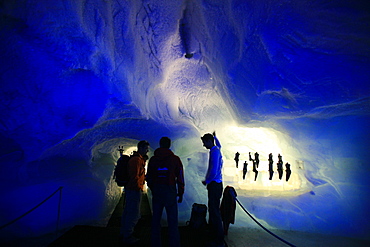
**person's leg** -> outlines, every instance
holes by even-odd
[[[166,206],[167,220],[168,224],[169,236],[169,246],[172,247],[179,247],[180,245],[180,237],[178,227],[178,211],[177,198],[176,193],[171,193],[167,199]]]
[[[208,191],[208,196],[209,218],[209,223],[211,226],[217,239],[216,240],[217,243],[223,243],[224,235],[224,234],[221,215],[220,210],[220,201],[222,194],[222,192],[223,188],[222,183],[211,182],[207,187]]]
[[[225,221],[223,221],[224,233],[225,236],[228,235],[229,224],[231,224]]]
[[[158,192],[152,192],[152,201],[153,213],[151,227],[151,246],[154,247],[160,247],[161,245],[161,225],[160,223],[162,215],[164,205],[161,198],[158,194]]]
[[[123,212],[121,218],[120,236],[121,237],[123,238],[124,227],[126,220],[127,210],[124,209],[126,209],[127,195],[128,194],[124,193],[123,209]]]
[[[123,234],[123,238],[126,239],[132,236],[133,232],[134,232],[134,228],[140,218],[140,211],[141,195],[141,191],[127,190],[125,191],[126,195],[125,206],[122,219],[121,234]]]
[[[217,203],[215,200],[215,195],[213,183],[215,182],[211,182],[211,183],[207,185],[208,195],[208,213],[209,211],[208,223],[211,227],[212,230],[214,230],[214,225],[215,225],[214,221],[215,217],[215,203]]]

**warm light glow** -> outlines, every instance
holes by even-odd
[[[243,190],[248,191],[248,195],[254,195],[254,192],[259,195],[267,196],[272,194],[275,195],[287,195],[306,193],[310,188],[310,184],[304,176],[303,164],[299,157],[299,153],[294,144],[293,140],[287,135],[271,128],[259,127],[242,127],[233,125],[227,127],[216,133],[222,141],[222,152],[224,156],[224,167],[223,172],[225,185],[230,185],[238,189],[238,191]],[[255,152],[259,152],[259,160],[258,175],[255,182],[255,174],[253,171],[253,162],[249,160],[249,151],[253,160]],[[273,154],[273,168],[274,172],[272,180],[269,180],[268,161],[269,152]],[[282,154],[283,166],[283,175],[280,181],[277,169],[278,154]],[[291,164],[291,175],[288,181],[286,181],[286,171],[285,163]],[[245,179],[243,179],[243,164],[246,160],[248,164]],[[240,153],[238,167],[237,169],[234,159],[236,151]]]
[[[127,147],[129,148],[125,149],[123,153],[127,155],[132,155],[134,151],[137,151],[137,147],[135,146],[131,146],[133,147]]]

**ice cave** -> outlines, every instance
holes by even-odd
[[[208,152],[202,145],[200,138],[204,133],[216,131],[222,145],[224,186],[229,185],[236,189],[240,201],[251,214],[268,228],[337,235],[370,240],[370,225],[369,168],[366,164],[370,158],[370,2],[365,0],[316,0],[83,0],[79,1],[1,0],[0,5],[0,101],[0,162],[1,176],[0,239],[40,236],[54,231],[59,207],[59,229],[68,229],[75,225],[105,225],[121,195],[121,190],[112,179],[115,163],[119,156],[117,145],[123,145],[127,153],[134,151],[138,140],[149,140],[151,156],[162,136],[169,136],[173,141],[172,150],[182,159],[186,182],[184,202],[178,206],[181,225],[189,219],[192,203],[207,203],[207,194],[201,183],[206,171]],[[238,208],[234,227],[258,227]],[[285,166],[280,180],[276,166],[280,153],[284,164],[290,163],[291,173],[289,180],[285,179]],[[57,193],[31,213],[11,224],[7,225],[62,187],[62,201]],[[249,155],[259,152],[258,177],[253,171]],[[269,153],[273,155],[273,177],[269,179]],[[238,169],[234,160],[236,151],[240,154]],[[249,164],[243,179],[243,163]]]

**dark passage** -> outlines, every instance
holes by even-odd
[[[61,246],[80,246],[124,246],[118,239],[120,229],[121,217],[123,210],[123,201],[124,196],[122,196],[106,227],[102,227],[79,225],[75,226],[48,246],[52,247]],[[135,228],[134,236],[140,239],[140,241],[137,245],[133,245],[131,246],[146,247],[150,246],[150,235],[151,213],[147,194],[143,194],[141,209],[141,218]],[[207,246],[207,243],[212,240],[207,228],[200,230],[194,230],[187,226],[179,227],[182,247],[202,247]],[[168,230],[166,227],[162,227],[162,245],[168,247]]]

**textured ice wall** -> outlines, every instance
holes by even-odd
[[[242,202],[256,217],[272,227],[366,237],[369,229],[367,209],[370,203],[367,198],[369,181],[366,176],[368,155],[369,91],[369,9],[365,1],[314,1],[159,1],[96,1],[75,2],[3,1],[1,5],[0,39],[1,69],[1,169],[4,201],[0,223],[5,223],[27,210],[49,193],[50,184],[66,186],[64,214],[61,218],[63,227],[106,220],[120,193],[110,179],[117,145],[126,143],[131,146],[139,139],[149,139],[154,149],[161,135],[168,135],[175,140],[174,151],[180,155],[187,169],[186,199],[180,207],[181,220],[188,220],[190,207],[193,202],[206,202],[206,193],[199,182],[204,174],[207,154],[199,142],[199,136],[205,132],[217,131],[222,141],[225,160],[231,164],[236,147],[244,148],[245,152],[281,152],[287,161],[295,164],[296,160],[304,162],[304,178],[309,184],[310,192],[298,195],[282,196],[278,193],[253,190],[239,195]],[[243,141],[239,146],[235,143],[237,132],[226,132],[227,127],[264,129],[278,135],[277,148],[271,151],[263,148],[272,140],[261,140],[261,136],[239,136]],[[41,219],[45,210],[20,223],[25,235],[37,235],[49,230],[56,222],[51,218],[35,225],[35,219]],[[21,204],[18,199],[30,193],[39,195],[27,204]],[[254,225],[238,213],[237,225]],[[257,184],[247,183],[240,186],[255,188]],[[86,212],[85,217],[76,217],[82,209]],[[81,195],[87,196],[84,200],[75,200]]]

